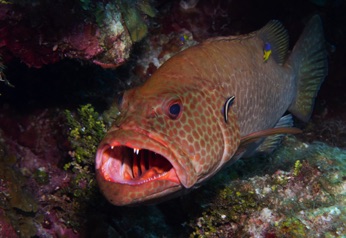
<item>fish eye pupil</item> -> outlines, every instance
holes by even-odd
[[[169,108],[169,113],[171,117],[172,119],[173,117],[173,119],[178,117],[180,113],[181,109],[181,107],[179,103],[176,103],[172,104]]]

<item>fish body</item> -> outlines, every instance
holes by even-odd
[[[96,158],[96,176],[101,191],[113,205],[131,205],[160,201],[168,197],[172,197],[198,186],[210,178],[222,168],[240,158],[254,153],[262,142],[264,137],[284,133],[297,133],[295,129],[283,126],[281,118],[287,110],[300,119],[305,121],[309,119],[317,92],[327,73],[327,64],[321,20],[315,15],[308,24],[289,57],[287,32],[278,21],[273,20],[260,30],[247,35],[213,38],[179,53],[163,64],[143,85],[125,92],[120,107],[121,114],[100,144]],[[270,44],[270,53],[265,62],[263,53],[266,44]]]

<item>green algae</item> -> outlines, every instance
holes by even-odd
[[[229,220],[235,221],[239,220],[239,215],[243,213],[247,213],[261,208],[259,204],[258,205],[255,191],[253,187],[241,186],[239,190],[232,187],[226,187],[225,189],[221,190],[219,196],[221,200],[217,200],[218,205],[223,209],[219,212],[225,215],[229,218]],[[225,211],[230,206],[232,206],[232,210]]]
[[[64,188],[59,191],[59,196],[68,198],[70,202],[68,204],[64,204],[64,209],[74,211],[67,214],[65,214],[66,224],[74,229],[78,229],[83,221],[83,214],[89,205],[99,196],[94,171],[94,161],[97,148],[99,143],[105,135],[106,127],[100,115],[95,110],[91,104],[87,104],[79,107],[76,112],[72,112],[69,110],[65,110],[66,121],[69,132],[68,139],[69,140],[71,149],[69,153],[71,160],[64,165],[64,169],[72,172],[73,174],[72,178],[68,187]]]
[[[290,217],[283,220],[276,226],[277,234],[280,237],[290,237],[294,238],[303,237],[307,234],[308,231],[305,225],[297,218],[293,217],[293,218]]]
[[[302,166],[302,164],[300,160],[297,160],[294,165],[294,168],[293,175],[296,176],[300,173]]]
[[[149,16],[150,17],[155,17],[157,13],[157,11],[152,5],[150,0],[140,0],[142,1],[137,1],[137,5],[141,13],[143,13]]]
[[[94,159],[96,152],[99,143],[105,135],[106,129],[104,122],[100,119],[100,115],[94,109],[91,104],[82,105],[77,111],[77,115],[68,110],[65,111],[67,122],[69,129],[69,134],[68,139],[71,145],[72,150],[69,153],[72,160],[64,165],[65,170],[71,169],[76,176],[72,182],[73,192],[74,197],[87,197],[94,190],[96,185],[94,177]]]
[[[70,168],[77,170],[93,166],[94,162],[94,158],[98,144],[104,136],[106,131],[103,121],[99,119],[99,115],[90,104],[82,105],[78,110],[78,114],[74,115],[68,110],[65,111],[68,127],[69,125],[69,134],[68,138],[72,148],[70,152],[71,158],[72,156],[72,161],[65,164],[64,169],[66,170]]]
[[[217,237],[222,234],[225,235],[229,235],[227,231],[223,230],[220,230],[220,227],[228,226],[232,223],[241,223],[241,220],[244,219],[244,214],[249,214],[259,210],[263,207],[262,206],[259,201],[253,186],[248,185],[244,185],[241,181],[235,181],[235,186],[228,186],[220,190],[216,196],[210,208],[203,212],[201,217],[198,218],[196,227],[194,229],[195,231],[189,237]],[[242,226],[238,226],[237,232],[241,232],[243,228]]]
[[[142,40],[146,36],[148,32],[148,27],[146,22],[142,15],[145,15],[151,17],[156,17],[156,10],[151,4],[150,0],[132,1],[132,5],[130,1],[118,1],[118,5],[123,15],[124,20],[127,28],[130,33],[131,38],[133,42],[138,42]]]
[[[117,0],[117,4],[123,16],[124,21],[127,28],[130,34],[131,38],[133,42],[137,42],[143,39],[146,35],[148,31],[148,28],[141,15],[141,10],[151,15],[154,14],[155,16],[154,12],[148,3],[142,3],[138,6],[142,6],[140,7],[136,7],[136,2],[126,1],[121,1]]]

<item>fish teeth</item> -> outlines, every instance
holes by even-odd
[[[156,175],[152,177],[145,180],[140,181],[139,184],[144,184],[144,183],[152,181],[157,179],[167,174],[167,172],[164,172],[164,173]]]
[[[134,153],[138,155],[139,154],[139,150],[141,149],[135,148],[134,149]]]

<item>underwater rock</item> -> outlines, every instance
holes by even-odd
[[[33,2],[27,1],[12,0],[12,1],[0,1],[0,33],[2,37],[0,44],[0,51],[3,55],[6,63],[13,58],[18,58],[30,67],[40,68],[44,65],[54,63],[65,58],[78,59],[95,63],[105,68],[114,68],[124,63],[128,59],[133,43],[141,40],[147,34],[147,26],[142,15],[146,14],[154,16],[155,11],[150,2],[146,1],[137,6],[137,0],[130,4],[125,1],[106,1],[93,3],[89,1],[58,1],[54,2],[43,0]]]
[[[10,87],[14,87],[7,79],[4,72],[6,68],[4,64],[3,63],[1,55],[0,56],[0,82],[1,82]]]
[[[4,230],[5,233],[11,234],[13,228],[21,237],[30,237],[36,234],[35,222],[33,218],[38,209],[38,204],[34,197],[25,187],[25,177],[13,167],[17,159],[12,155],[8,155],[4,146],[2,138],[2,133],[0,130],[0,136],[1,140],[0,145],[2,153],[0,156],[0,188],[1,186],[0,195],[1,204],[0,207],[0,220],[1,227],[0,231]]]
[[[4,212],[0,207],[0,237],[17,237],[17,235],[13,227],[9,221],[4,214]]]
[[[25,177],[18,171],[13,168],[16,161],[16,158],[13,156],[4,154],[6,155],[1,156],[0,161],[0,178],[2,182],[2,190],[3,194],[8,202],[10,207],[18,209],[24,212],[30,213],[31,212],[35,213],[37,210],[37,204],[32,195],[27,191],[23,185],[25,184]]]
[[[148,53],[143,55],[140,59],[137,60],[137,64],[134,71],[136,75],[142,79],[143,81],[152,75],[152,74],[158,68],[166,61],[173,56],[181,51],[190,47],[197,44],[198,42],[194,40],[193,35],[189,31],[185,29],[181,29],[181,30],[167,34],[162,34],[152,35],[148,37],[142,42],[142,46]]]
[[[180,2],[180,6],[185,10],[193,8],[198,4],[199,0],[181,0]]]
[[[41,237],[52,237],[66,235],[66,237],[75,237],[75,231],[69,227],[72,222],[67,214],[76,215],[70,211],[73,204],[69,203],[66,195],[59,193],[66,186],[70,179],[69,175],[63,169],[59,167],[59,162],[63,159],[62,155],[68,152],[61,153],[59,147],[59,137],[56,133],[59,129],[59,112],[54,112],[45,110],[37,112],[37,114],[28,116],[2,107],[2,113],[8,110],[6,116],[0,115],[0,121],[2,125],[7,124],[6,130],[0,130],[0,214],[0,223],[4,225],[4,231],[9,230],[11,226],[19,237],[31,237],[37,235]]]
[[[224,187],[217,191],[214,200],[205,199],[201,205],[206,203],[208,207],[201,217],[197,218],[193,224],[194,229],[193,236],[219,237],[220,234],[229,235],[257,237],[317,237],[321,234],[328,234],[332,237],[341,237],[346,235],[346,151],[338,148],[330,147],[322,143],[306,144],[292,137],[287,137],[282,145],[268,160],[267,170],[272,171],[260,176],[259,175],[229,182],[223,181]],[[255,163],[260,158],[252,158],[251,161],[244,161],[234,164],[246,169],[249,163]],[[214,180],[213,186],[217,186],[227,173],[227,169],[218,179]],[[203,193],[210,192],[210,186]],[[206,196],[201,194],[201,200]],[[275,171],[276,167],[281,169]],[[233,170],[229,167],[228,171]],[[257,171],[261,170],[260,166]]]
[[[135,2],[131,4],[131,1],[125,2],[126,1],[122,2],[119,1],[119,6],[124,17],[124,21],[128,30],[130,33],[131,38],[133,42],[137,42],[141,40],[147,33],[147,26],[145,22],[143,21],[139,11],[136,9]],[[144,10],[148,9],[148,7],[145,7],[144,2],[142,5]],[[148,10],[149,14],[155,14],[151,12],[153,11]]]

